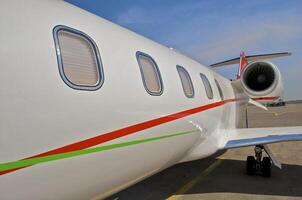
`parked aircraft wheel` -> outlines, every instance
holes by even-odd
[[[246,162],[246,171],[247,175],[251,175],[249,176],[255,175],[256,171],[256,161],[254,157],[252,156],[248,156]]]
[[[264,157],[261,164],[262,166],[262,170],[261,168],[262,174],[265,178],[266,177],[270,177],[271,175],[271,162],[269,157]]]

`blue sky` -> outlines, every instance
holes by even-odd
[[[302,0],[292,0],[288,1],[280,0],[188,0],[150,0],[146,1],[138,0],[113,0],[109,1],[101,0],[67,0],[71,3],[129,29],[167,46],[172,47],[204,64],[208,65],[223,60],[238,57],[241,51],[245,50],[246,54],[256,54],[288,51],[294,54],[290,57],[275,59],[273,61],[279,68],[283,76],[285,88],[285,99],[302,99],[302,90],[300,87],[300,82],[302,75]],[[229,78],[233,78],[237,70],[237,66],[230,66],[217,71]]]

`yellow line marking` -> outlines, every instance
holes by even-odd
[[[278,116],[283,115],[289,113],[294,113],[299,112],[301,111],[290,111],[280,112],[268,111],[268,113],[275,114],[273,115]]]
[[[182,199],[182,195],[180,194],[184,194],[186,193],[194,187],[197,183],[201,181],[215,169],[224,161],[222,159],[218,159],[220,160],[217,160],[208,167],[208,168],[201,172],[201,174],[177,190],[174,194],[175,195],[170,196],[167,200],[178,200]]]
[[[277,113],[279,112],[270,111],[269,113],[271,113],[275,115],[276,116],[285,115],[283,114],[291,113],[295,113],[300,111],[289,111],[281,112]]]

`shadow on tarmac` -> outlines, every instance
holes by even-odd
[[[194,185],[186,194],[227,193],[241,193],[246,194],[269,195],[283,196],[302,197],[302,181],[301,177],[302,173],[302,166],[296,165],[289,165],[283,164],[283,169],[279,170],[278,168],[272,167],[272,178],[266,178],[259,176],[247,176],[245,173],[245,161],[237,160],[223,160],[223,162],[213,171],[199,182]],[[177,194],[175,192],[184,185],[199,175],[210,165],[216,161],[218,155],[225,152],[220,152],[220,153],[206,159],[183,163],[173,166],[133,186],[106,199],[111,200],[117,199],[122,200],[133,200],[140,199],[149,200],[166,199],[171,196]]]

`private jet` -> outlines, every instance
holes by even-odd
[[[302,140],[302,127],[254,128],[239,128],[238,124],[244,115],[245,108],[249,103],[265,110],[264,103],[276,101],[284,93],[281,72],[269,59],[290,55],[290,52],[244,56],[243,52],[240,57],[208,66],[202,64],[172,49],[157,43],[62,0],[2,0],[0,8],[0,81],[1,85],[0,94],[0,200],[103,199],[167,168],[179,163],[205,158],[220,150],[250,146],[255,146],[255,156],[248,156],[246,164],[247,175],[260,174],[269,178],[272,164],[281,168],[281,164],[266,145],[277,142]],[[229,80],[212,69],[232,64],[239,64],[238,73],[234,80]]]

